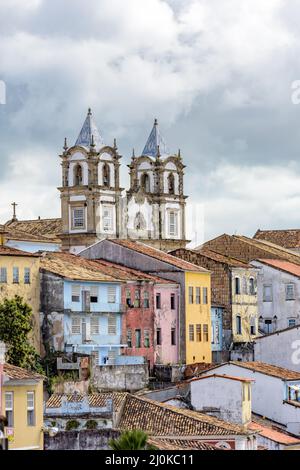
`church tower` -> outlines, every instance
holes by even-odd
[[[120,234],[121,195],[122,189],[119,182],[120,157],[115,140],[112,146],[105,145],[93,119],[90,108],[75,145],[68,147],[66,139],[61,157],[62,163],[62,186],[58,188],[61,194],[62,231],[61,237],[63,250],[75,253],[104,237],[119,238]]]
[[[176,154],[171,154],[160,132],[157,120],[155,118],[154,125],[141,155],[136,157],[133,151],[130,167],[130,188],[127,192],[127,238],[136,239],[165,251],[181,247],[185,247],[187,242],[185,232],[185,213],[186,197],[183,191],[183,185],[184,167],[180,152]]]

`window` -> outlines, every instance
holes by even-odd
[[[112,349],[108,351],[108,364],[115,364],[115,360],[116,360],[117,353],[116,349]]]
[[[99,317],[97,316],[92,316],[91,319],[91,334],[94,335],[98,335],[99,333]]]
[[[142,213],[140,212],[138,212],[135,217],[134,224],[135,230],[145,230],[147,226],[146,221]]]
[[[171,345],[176,345],[176,328],[171,328]]]
[[[295,298],[294,287],[295,287],[293,283],[290,283],[286,285],[286,298],[287,302],[289,300],[295,300]]]
[[[98,287],[96,286],[91,286],[90,291],[90,302],[93,303],[97,303],[98,301]]]
[[[208,304],[208,289],[209,288],[205,287],[203,289],[203,304]]]
[[[156,330],[156,343],[157,345],[161,345],[162,343],[161,330],[162,329],[158,328]]]
[[[131,329],[127,329],[127,344],[129,348],[132,348],[132,331]]]
[[[103,227],[104,231],[109,231],[113,230],[113,211],[112,207],[103,207]]]
[[[265,333],[269,334],[273,332],[273,324],[271,319],[267,319],[264,321],[265,327],[264,329]]]
[[[196,340],[197,342],[201,342],[202,338],[201,337],[201,324],[197,324],[196,327]]]
[[[256,291],[255,293],[255,283],[254,278],[250,278],[249,281],[249,294],[251,295],[255,295]]]
[[[85,226],[85,218],[84,211],[85,211],[84,207],[78,207],[72,209],[72,228],[75,229],[84,228]]]
[[[88,290],[83,290],[82,293],[82,311],[86,312],[90,312],[90,291]]]
[[[77,335],[81,334],[81,318],[77,316],[73,316],[71,322],[71,330],[72,334]]]
[[[156,309],[161,309],[161,295],[162,294],[158,293],[156,295]]]
[[[136,308],[140,308],[140,289],[136,289],[135,291],[135,295],[134,306]]]
[[[1,267],[0,270],[0,282],[3,283],[7,283],[7,268],[5,267]]]
[[[24,283],[26,284],[30,284],[30,268],[26,268],[25,266],[24,271]]]
[[[235,294],[241,294],[241,286],[240,279],[237,277],[235,277]]]
[[[117,327],[116,316],[114,315],[109,315],[108,318],[108,335],[116,335],[117,331],[116,332]]]
[[[169,235],[174,237],[177,236],[178,226],[178,213],[174,211],[170,211],[169,214]]]
[[[140,329],[136,329],[135,332],[135,346],[136,348],[140,348],[141,346],[141,331]]]
[[[296,324],[296,320],[294,319],[289,319],[288,322],[288,327],[294,327]]]
[[[194,341],[194,325],[189,325],[189,341]]]
[[[251,335],[256,335],[256,322],[255,318],[252,317],[250,321],[250,331]]]
[[[175,180],[174,175],[175,174],[171,173],[168,176],[168,193],[170,194],[174,194],[175,192]]]
[[[110,168],[108,164],[106,162],[103,166],[102,171],[102,176],[103,186],[108,187],[110,186]]]
[[[126,298],[126,305],[129,307],[131,307],[131,293],[130,289],[127,288],[125,292]]]
[[[116,287],[114,286],[109,286],[108,289],[108,303],[115,303],[116,301]]]
[[[149,308],[149,293],[148,291],[144,291],[143,306],[145,308]]]
[[[144,330],[144,346],[145,348],[149,348],[150,346],[150,335],[149,330]]]
[[[150,179],[148,174],[147,173],[143,173],[143,175],[141,177],[141,185],[142,189],[146,192],[150,192]]]
[[[72,285],[72,302],[80,302],[80,286],[78,285]]]
[[[201,302],[201,293],[200,295],[201,290],[200,287],[196,287],[196,304],[200,304]]]
[[[14,397],[13,392],[5,392],[5,415],[7,419],[8,423],[7,426],[9,427],[13,427],[14,423],[14,415],[13,417],[14,411]]]
[[[176,306],[174,305],[176,305],[175,302],[175,294],[171,294],[170,298],[170,302],[171,310],[175,310]]]
[[[208,342],[209,341],[209,337],[208,326],[209,325],[205,324],[203,326],[203,338],[204,342]]]
[[[263,301],[266,302],[271,302],[272,300],[272,285],[264,285],[263,288]]]
[[[239,315],[237,315],[236,318],[236,334],[238,334],[238,335],[242,334],[241,316]]]
[[[17,267],[13,267],[13,283],[15,284],[19,284],[19,268]]]
[[[33,391],[29,391],[28,393],[27,391],[27,425],[30,426],[35,426],[35,394]]]
[[[189,304],[193,304],[194,299],[193,298],[193,287],[189,287]]]
[[[82,185],[83,180],[82,173],[82,166],[79,164],[77,164],[74,168],[74,186],[77,186]]]

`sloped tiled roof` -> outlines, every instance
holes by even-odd
[[[266,259],[258,259],[258,261],[262,263],[270,266],[298,277],[300,277],[300,265],[286,261],[282,260]]]
[[[154,436],[184,436],[235,435],[247,435],[250,433],[242,426],[226,422],[202,413],[178,408],[142,397],[128,394],[123,407],[122,412],[118,428],[122,430],[141,429]]]
[[[32,379],[37,380],[44,379],[45,377],[35,372],[29,371],[23,368],[18,367],[7,363],[5,363],[3,367],[4,375],[10,379],[15,380],[27,380]]]
[[[253,379],[246,378],[242,377],[233,376],[225,374],[211,374],[213,375],[196,377],[194,378],[189,380],[189,382],[191,382],[208,379],[213,378],[220,378],[225,379],[242,382],[246,382],[250,383],[253,382]]]
[[[149,246],[143,243],[131,240],[109,239],[109,241],[124,247],[161,261],[172,265],[184,271],[209,272],[208,270],[204,268],[191,263],[176,257],[172,255],[157,249]]]
[[[1,227],[0,225],[0,233],[2,233],[6,239],[11,240],[26,241],[33,242],[54,243],[58,243],[61,241],[56,238],[51,237],[53,236],[39,235],[25,232],[16,228],[12,227],[9,226],[11,225],[5,225],[7,226],[2,225]]]
[[[103,267],[106,271],[106,272],[110,272],[113,276],[123,280],[150,281],[163,284],[168,284],[172,283],[172,282],[153,275],[150,275],[141,271],[123,266],[118,264],[103,260],[95,260],[99,267]]]
[[[253,238],[261,240],[265,240],[286,248],[300,248],[300,229],[275,230],[262,230],[258,229]]]
[[[258,361],[252,361],[248,362],[240,361],[231,361],[229,362],[210,366],[205,370],[201,371],[201,373],[206,373],[211,370],[215,370],[224,365],[229,364],[233,364],[239,367],[248,369],[253,371],[258,372],[285,380],[300,380],[300,372],[294,371],[277,366]]]
[[[260,435],[264,437],[280,444],[287,445],[299,445],[300,447],[300,439],[275,429],[273,429],[267,426],[265,426],[260,423],[259,423],[252,421],[248,426],[249,429],[256,431],[258,431]]]
[[[9,256],[19,256],[34,257],[38,257],[38,255],[27,252],[10,247],[0,245],[0,255]]]
[[[29,235],[40,236],[59,241],[59,235],[62,231],[62,221],[59,217],[54,219],[46,219],[26,220],[8,221],[5,225],[6,230],[14,230],[27,233]]]
[[[160,450],[207,450],[211,451],[220,450],[215,447],[200,440],[194,439],[178,439],[150,437],[147,442],[155,447]]]
[[[247,263],[241,261],[237,259],[215,252],[212,250],[205,248],[195,250],[191,250],[184,248],[180,248],[170,252],[169,253],[180,258],[185,259],[185,256],[189,256],[188,255],[197,257],[197,255],[202,256],[232,267],[251,268],[252,266]]]
[[[95,393],[87,395],[88,399],[89,406],[94,407],[106,407],[108,398],[113,400],[113,406],[115,411],[118,411],[126,397],[127,393],[125,392],[104,392],[102,393]],[[68,402],[82,402],[86,396],[81,394],[52,394],[49,398],[46,404],[46,408],[60,408],[62,404],[62,399],[66,398]]]

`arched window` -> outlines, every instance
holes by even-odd
[[[74,168],[74,185],[77,186],[82,185],[83,182],[82,167],[80,164],[77,164]]]
[[[109,187],[110,185],[110,168],[108,164],[106,162],[103,166],[102,172],[102,176],[103,186]]]
[[[242,316],[238,315],[236,317],[236,334],[241,335],[242,333],[242,328],[241,317]]]
[[[142,189],[146,192],[150,192],[150,179],[148,174],[144,172],[141,178],[141,185]]]
[[[168,176],[168,193],[170,194],[174,194],[175,192],[175,180],[174,175],[175,174],[171,173]]]
[[[254,278],[250,278],[249,281],[249,294],[251,295],[255,295],[255,283]]]
[[[138,212],[135,217],[134,226],[136,231],[137,230],[144,230],[146,227],[146,222],[143,215],[142,216],[141,212]]]
[[[240,278],[236,277],[235,278],[235,294],[241,294],[241,285]]]

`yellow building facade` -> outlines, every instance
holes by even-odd
[[[37,352],[40,353],[40,333],[39,318],[40,296],[40,290],[39,267],[40,261],[38,256],[12,248],[4,246],[0,246],[0,302],[6,298],[10,299],[17,295],[23,298],[26,303],[32,308],[33,314],[33,331],[31,335],[32,342]]]
[[[43,376],[9,364],[4,364],[4,371],[2,393],[1,413],[7,418],[8,422],[5,428],[5,433],[9,441],[9,450],[43,450]]]
[[[211,274],[208,270],[207,272],[185,272],[185,303],[186,335],[186,363],[188,364],[204,362],[209,364],[212,360],[211,343]]]
[[[257,290],[257,271],[254,267],[253,269],[234,268],[232,271],[232,331],[233,343],[239,343],[252,342],[258,334],[258,313]]]

